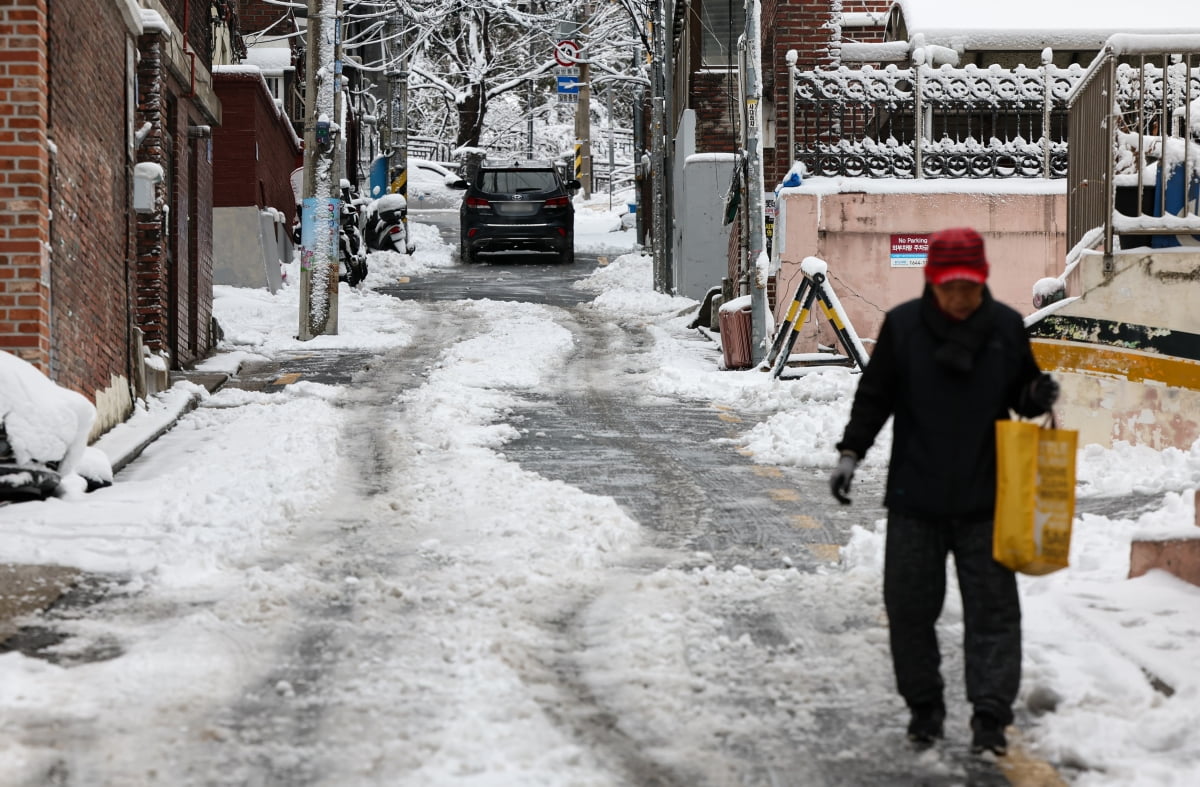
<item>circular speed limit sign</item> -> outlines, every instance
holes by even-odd
[[[555,47],[555,59],[557,64],[564,67],[575,66],[579,58],[580,50],[578,43],[572,40],[562,40],[557,43]]]

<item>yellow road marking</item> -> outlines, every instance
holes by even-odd
[[[827,562],[838,562],[840,559],[840,545],[836,544],[809,544],[805,546],[817,559]]]
[[[998,766],[1009,782],[1016,787],[1066,787],[1066,782],[1057,772],[1051,764],[1036,757],[1023,745],[1020,732],[1014,728],[1009,727],[1009,744],[1007,755],[996,760]]]
[[[401,284],[405,284],[410,283],[411,279],[407,276],[401,276],[397,278],[397,282]]]
[[[734,415],[726,413],[721,413],[717,415],[719,419],[725,422],[734,423],[741,423],[742,419]]]
[[[820,529],[822,526],[819,521],[810,516],[798,514],[796,515],[791,515],[789,519],[793,527],[800,529]]]
[[[776,502],[798,502],[800,499],[799,493],[795,490],[790,488],[775,489],[767,490],[768,495]]]
[[[749,449],[743,447],[738,449],[737,448],[737,453],[743,456],[748,457],[754,457],[754,452]]]
[[[273,385],[285,386],[295,382],[301,378],[302,374],[300,373],[289,373],[279,377],[272,382]]]
[[[777,467],[760,465],[756,465],[751,468],[753,473],[761,477],[774,478],[782,477],[782,471]]]

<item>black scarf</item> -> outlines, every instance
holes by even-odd
[[[973,368],[974,360],[992,332],[995,318],[993,309],[994,301],[986,285],[983,291],[983,300],[979,308],[963,321],[955,321],[943,312],[938,305],[931,286],[926,285],[922,297],[922,317],[926,325],[938,341],[938,347],[934,353],[934,360],[946,369],[963,374],[969,373]]]

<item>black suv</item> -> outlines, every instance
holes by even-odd
[[[576,180],[564,181],[552,162],[484,159],[470,182],[458,181],[455,185],[466,190],[460,211],[461,223],[461,260],[467,263],[476,262],[479,254],[506,251],[534,251],[555,253],[563,263],[572,263],[574,258],[574,211],[571,198],[580,185]]]

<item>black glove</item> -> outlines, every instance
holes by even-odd
[[[842,504],[848,504],[852,501],[848,496],[852,479],[858,463],[858,459],[853,453],[844,452],[839,459],[838,463],[830,478],[830,485],[833,496]]]
[[[1049,411],[1058,399],[1060,390],[1059,384],[1047,373],[1043,373],[1029,384],[1027,399],[1030,403],[1043,411]]]

